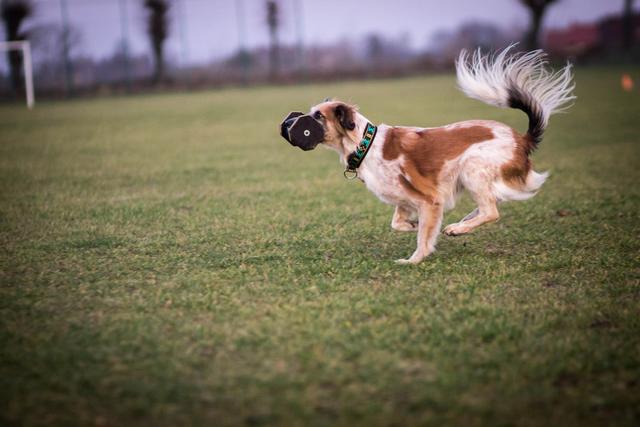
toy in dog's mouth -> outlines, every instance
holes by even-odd
[[[312,150],[320,143],[324,140],[324,128],[321,123],[310,115],[299,112],[290,112],[281,124],[281,136],[288,141],[291,145],[296,146],[306,151]]]

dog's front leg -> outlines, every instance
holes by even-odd
[[[419,219],[417,238],[417,247],[412,256],[408,259],[402,259],[396,261],[401,264],[417,264],[435,250],[435,244],[440,230],[443,214],[443,207],[441,203],[437,201],[422,201],[418,209]]]

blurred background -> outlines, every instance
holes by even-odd
[[[34,83],[37,97],[93,96],[135,92],[192,90],[228,86],[389,77],[441,72],[452,69],[454,58],[462,48],[498,49],[517,41],[521,49],[543,48],[557,61],[570,60],[579,64],[623,63],[638,62],[640,55],[637,42],[640,38],[640,6],[633,0],[429,0],[362,1],[346,0],[0,0],[5,41],[28,40],[32,51]],[[24,100],[23,59],[21,50],[2,50],[0,61],[0,100]]]

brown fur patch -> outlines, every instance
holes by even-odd
[[[406,191],[414,197],[418,199],[432,200],[431,197],[423,193],[419,190],[402,174],[398,175],[398,179],[402,187],[404,187]]]
[[[386,160],[393,160],[399,157],[401,153],[399,137],[396,133],[396,128],[392,128],[387,131],[383,145],[383,158]]]
[[[357,107],[338,101],[329,101],[318,105],[317,110],[321,112],[324,117],[323,123],[325,132],[325,138],[323,143],[334,148],[339,152],[346,156],[348,153],[347,149],[342,142],[342,138],[346,136],[350,139],[355,140],[358,138],[355,130],[348,130],[344,128],[336,114],[336,107],[344,107],[350,117],[354,117],[357,111]]]
[[[415,196],[415,192],[410,191],[408,184],[426,199],[432,202],[436,199],[437,195],[438,176],[446,161],[456,158],[473,144],[489,140],[494,138],[493,132],[487,127],[477,125],[468,127],[454,128],[436,128],[417,131],[412,129],[404,128],[392,128],[387,132],[383,147],[383,159],[392,160],[403,154],[406,159],[401,170],[403,178],[399,181],[407,191]]]
[[[501,175],[507,184],[513,184],[519,186],[523,185],[526,181],[528,174],[532,167],[529,155],[533,149],[534,145],[533,141],[526,136],[521,135],[514,130],[512,130],[514,139],[516,143],[513,159],[505,164],[501,167]]]
[[[341,121],[352,121],[356,111],[356,107],[339,101],[331,101],[321,105],[318,109],[326,119],[328,123],[330,123],[333,129],[340,135],[346,135],[351,129],[345,129],[345,123],[341,123]],[[336,116],[336,112],[341,113],[340,117]]]

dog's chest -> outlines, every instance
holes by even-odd
[[[398,178],[400,174],[400,166],[397,160],[389,161],[384,159],[381,152],[380,147],[372,147],[361,167],[358,171],[359,176],[364,182],[367,188],[373,193],[382,201],[389,204],[396,205],[404,203],[403,192],[400,186]]]

